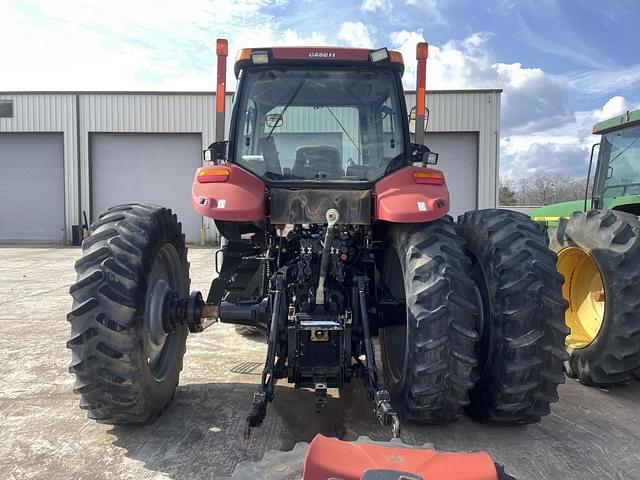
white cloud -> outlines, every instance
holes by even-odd
[[[429,23],[436,24],[443,26],[449,25],[442,11],[442,7],[445,2],[442,0],[406,0],[405,3],[406,6],[419,8],[422,12],[422,14],[427,16]]]
[[[525,149],[517,151],[513,157],[506,159],[508,160],[501,170],[501,176],[508,178],[515,179],[529,176],[540,170],[551,173],[561,174],[576,178],[585,177],[587,172],[589,149],[589,145],[581,145],[548,142],[544,143],[537,143],[533,142]]]
[[[496,62],[488,43],[492,35],[482,32],[476,32],[462,41],[450,41],[440,46],[430,44],[427,71],[427,89],[503,88],[502,102],[502,122],[504,130],[533,131],[549,123],[560,123],[572,120],[572,114],[569,108],[567,89],[557,80],[540,69],[523,67],[520,63],[506,64]],[[404,81],[405,85],[411,88],[415,87],[416,64],[415,55],[415,44],[425,39],[421,31],[414,32],[402,31],[392,33],[390,38],[392,46],[402,51],[405,61],[406,71]]]
[[[375,28],[355,20],[333,25],[318,24],[317,29],[287,28],[265,8],[269,0],[191,0],[187,8],[171,0],[112,0],[108,2],[22,0],[18,3],[0,0],[0,17],[4,26],[0,31],[0,44],[4,45],[0,90],[213,90],[215,86],[215,37],[229,38],[228,90],[235,89],[232,65],[235,52],[242,47],[278,45],[325,45],[329,43],[375,47]],[[427,89],[503,88],[502,108],[502,162],[504,173],[513,177],[521,176],[535,168],[563,169],[577,175],[584,171],[589,146],[594,140],[590,134],[592,125],[597,121],[640,106],[622,96],[613,97],[593,111],[571,112],[567,92],[596,96],[619,87],[621,94],[640,85],[640,65],[613,72],[594,70],[570,76],[553,76],[541,69],[515,62],[508,64],[498,62],[489,46],[491,34],[476,32],[464,39],[430,46],[427,74]],[[403,52],[406,68],[404,83],[407,88],[414,88],[416,71],[415,44],[425,40],[422,30],[390,33],[391,47]],[[392,7],[389,0],[364,0],[362,10],[387,14]],[[442,1],[430,1],[428,5],[441,6]],[[278,0],[277,6],[284,7],[288,0]],[[411,8],[429,8],[424,2]]]
[[[605,103],[602,108],[594,111],[594,117],[600,121],[608,119],[634,109],[629,101],[625,98],[621,96],[614,96]]]
[[[490,35],[478,31],[462,41],[451,41],[441,45],[430,45],[427,72],[427,89],[503,88],[502,104],[501,174],[508,178],[517,179],[531,174],[540,168],[550,171],[561,172],[571,176],[582,177],[586,175],[590,146],[597,141],[597,137],[591,135],[592,126],[597,122],[628,110],[640,107],[620,96],[610,98],[601,108],[590,111],[572,111],[569,101],[570,86],[561,78],[551,75],[539,68],[524,66],[520,63],[505,64],[495,61],[493,53],[488,44]],[[415,44],[425,39],[421,31],[402,31],[391,34],[390,40],[393,47],[402,51],[406,68],[404,82],[407,87],[414,88],[416,71]]]
[[[348,46],[374,48],[374,43],[372,39],[367,26],[361,22],[344,22],[342,25],[338,34],[338,39],[343,41]]]
[[[611,98],[604,103],[602,107],[589,111],[579,111],[574,113],[572,121],[560,124],[550,124],[545,128],[525,134],[512,134],[504,136],[501,140],[501,174],[507,178],[516,179],[531,175],[538,169],[566,174],[578,178],[586,176],[591,146],[599,141],[599,137],[591,134],[593,125],[598,122],[612,117],[626,111],[640,108],[640,102],[635,103],[621,96]]]
[[[82,0],[72,0],[51,3],[45,0],[23,0],[18,5],[0,1],[0,17],[3,21],[0,37],[1,45],[13,45],[3,50],[3,70],[0,76],[0,90],[215,90],[215,38],[221,37],[229,39],[229,65],[227,79],[228,90],[235,88],[232,64],[236,51],[243,47],[278,45],[325,45],[329,43],[324,32],[306,32],[302,35],[291,29],[283,29],[275,18],[263,10],[268,0],[191,0],[188,7],[170,0],[117,0],[88,3]],[[278,0],[277,5],[284,6],[287,0]]]
[[[361,6],[362,10],[371,12],[380,11],[389,11],[392,6],[391,0],[363,0]]]
[[[558,76],[558,79],[570,87],[574,91],[581,96],[588,97],[609,95],[613,93],[624,93],[637,91],[640,86],[640,64],[630,65],[630,66],[612,69],[611,68],[597,69],[579,72],[573,72],[569,74]]]

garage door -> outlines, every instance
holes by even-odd
[[[425,142],[432,151],[439,153],[439,161],[436,167],[444,172],[451,197],[451,206],[450,213],[454,218],[463,213],[477,208],[478,143],[477,133],[427,133]]]
[[[61,243],[64,235],[64,194],[63,133],[0,133],[0,240],[5,242],[24,241],[51,243]]]
[[[198,242],[202,219],[191,207],[191,186],[196,167],[201,166],[201,136],[197,134],[112,134],[92,133],[90,139],[92,206],[93,219],[110,207],[119,204],[135,202],[147,202],[169,207],[178,215],[188,242]]]

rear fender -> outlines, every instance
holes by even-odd
[[[423,167],[409,166],[405,167],[378,181],[374,187],[375,197],[375,206],[374,219],[397,223],[419,223],[433,221],[444,216],[448,213],[450,206],[449,192],[443,176],[441,184],[426,184],[416,183],[413,176],[417,172],[421,172],[439,174],[439,170]]]
[[[196,172],[192,187],[192,206],[200,215],[218,220],[238,222],[251,222],[265,219],[265,184],[256,177],[245,170],[233,164],[207,166],[199,168]],[[207,183],[203,183],[202,179],[207,176],[207,172],[219,171],[225,168],[228,172],[226,180]]]

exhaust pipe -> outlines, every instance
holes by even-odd
[[[425,88],[426,82],[426,65],[428,54],[428,44],[425,42],[419,42],[416,47],[417,70],[416,99],[415,135],[415,144],[424,145],[425,131],[425,112],[426,92]]]
[[[217,65],[217,78],[216,101],[215,132],[215,142],[220,142],[224,141],[225,131],[225,101],[226,91],[225,87],[226,77],[226,61],[228,54],[228,43],[226,39],[217,39],[216,43]]]

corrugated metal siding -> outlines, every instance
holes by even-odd
[[[213,140],[215,124],[215,95],[185,95],[168,94],[96,94],[80,95],[80,134],[81,172],[82,185],[89,185],[90,170],[89,133],[97,132],[108,133],[198,133],[202,134],[202,146],[209,145]],[[89,188],[82,188],[82,207],[87,211],[91,211],[91,197]]]
[[[79,208],[79,182],[76,122],[76,94],[4,94],[0,92],[0,100],[14,100],[14,118],[0,118],[0,132],[63,132],[64,195],[65,199],[65,226],[67,237],[70,237],[71,225],[78,222]]]
[[[461,93],[449,93],[427,92],[426,105],[430,113],[428,128],[427,132],[478,132],[478,208],[493,208],[497,206],[498,190],[499,159],[500,119],[500,93],[487,91],[477,92],[470,91]],[[408,111],[415,105],[415,93],[407,93],[406,99]]]
[[[0,132],[64,132],[65,212],[67,234],[70,238],[71,225],[80,223],[81,210],[90,211],[89,172],[89,149],[88,138],[90,132],[151,133],[201,133],[203,147],[214,140],[215,116],[215,93],[121,93],[115,92],[65,93],[4,93],[0,92],[0,99],[11,99],[15,101],[14,119],[0,118]],[[497,185],[500,126],[500,93],[491,91],[427,92],[427,106],[431,112],[428,132],[478,132],[479,143],[478,150],[478,208],[494,207],[497,203]],[[227,139],[231,115],[232,93],[226,97],[226,125]],[[408,109],[415,104],[415,93],[406,93]],[[80,113],[76,119],[76,106]]]

